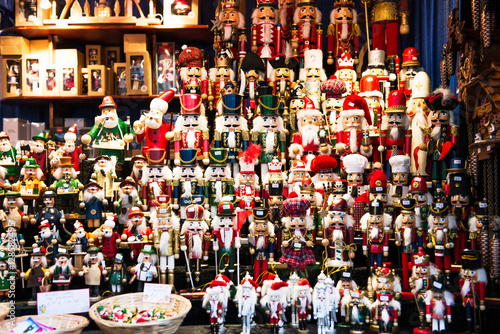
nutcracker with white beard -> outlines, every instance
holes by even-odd
[[[239,94],[244,96],[243,116],[248,120],[252,118],[257,108],[258,102],[258,89],[260,85],[265,85],[266,67],[262,59],[254,52],[249,52],[242,61],[240,67],[240,77],[239,88],[240,86]]]
[[[281,37],[280,28],[277,27],[278,21],[278,11],[276,7],[276,0],[257,0],[257,7],[253,12],[251,17],[252,19],[251,34],[251,51],[257,53],[261,59],[263,59],[266,65],[269,59],[274,58],[276,54],[281,52]]]
[[[389,256],[389,237],[392,224],[392,218],[389,214],[385,213],[382,202],[375,200],[370,202],[369,211],[362,217],[360,222],[363,235],[363,255],[366,256],[370,255],[370,268],[372,271],[375,267],[380,268],[382,265],[382,259]]]
[[[113,207],[114,205],[116,212],[120,215],[118,220],[122,228],[127,224],[128,220],[128,214],[130,210],[133,206],[141,207],[142,203],[140,199],[138,194],[137,185],[131,177],[127,177],[126,179],[119,184],[118,196],[118,200],[113,202]]]
[[[363,97],[367,103],[370,111],[370,117],[372,125],[370,128],[370,140],[373,146],[378,148],[380,145],[380,128],[384,104],[384,100],[383,95],[380,89],[379,79],[375,75],[369,74],[362,77],[360,83],[360,91],[359,96]],[[381,152],[374,150],[372,159],[373,163],[381,163]]]
[[[328,143],[334,147],[336,144],[336,127],[338,118],[342,109],[344,98],[343,96],[346,94],[347,90],[345,82],[337,78],[333,74],[329,79],[323,82],[321,86],[322,98],[322,111],[328,127],[327,134]]]
[[[326,334],[329,330],[330,325],[335,325],[330,323],[330,313],[332,306],[331,300],[333,297],[325,284],[323,279],[321,282],[318,275],[318,282],[315,286],[313,292],[312,298],[313,308],[313,316],[318,322],[318,328],[317,330],[318,334]],[[326,278],[323,272],[320,273]]]
[[[84,186],[83,191],[83,200],[80,204],[80,208],[85,211],[85,217],[87,222],[87,226],[90,228],[94,227],[95,228],[99,227],[104,212],[107,206],[108,202],[103,193],[102,188],[98,183],[91,179],[88,184]]]
[[[221,99],[221,115],[215,119],[214,147],[219,148],[224,148],[228,150],[227,159],[227,166],[232,171],[232,175],[238,174],[239,170],[239,165],[237,159],[239,153],[246,150],[248,145],[249,140],[248,121],[241,114],[241,109],[243,101],[243,96],[235,94],[224,94]]]
[[[209,75],[211,87],[211,91],[210,93],[214,100],[212,103],[212,109],[214,105],[218,108],[223,95],[224,88],[226,84],[230,83],[236,86],[235,77],[235,71],[231,67],[231,63],[233,60],[233,55],[227,50],[221,50],[216,56],[214,60],[215,62],[215,67],[209,69]],[[241,107],[240,110],[241,113]]]
[[[144,170],[147,164],[147,160],[144,156],[140,155],[132,157],[131,161],[132,167],[132,171],[130,176],[134,181],[138,187],[138,190],[142,190],[141,187],[142,187],[141,180],[143,176],[144,172]]]
[[[22,211],[23,205],[24,207],[24,202],[21,197],[19,192],[10,191],[5,194],[5,197],[3,203],[3,207],[5,211],[2,216],[2,220],[3,224],[10,223],[8,222],[13,221],[19,230],[23,227],[27,227],[27,223],[29,220],[28,216]]]
[[[328,144],[327,133],[324,128],[323,123],[323,116],[320,111],[316,109],[313,100],[308,97],[304,97],[305,104],[303,109],[297,113],[298,125],[299,132],[293,135],[293,141],[288,148],[290,158],[302,160],[308,164],[319,154],[331,155],[331,146]]]
[[[205,308],[210,317],[210,334],[219,334],[221,328],[224,324],[224,312],[228,305],[229,293],[228,289],[226,289],[227,284],[225,282],[214,280],[207,289],[202,302],[202,307]]]
[[[342,164],[347,174],[346,181],[347,179],[347,187],[345,195],[343,197],[347,199],[349,206],[352,208],[355,230],[360,231],[360,220],[365,212],[365,203],[363,199],[366,195],[367,188],[366,183],[365,171],[368,166],[369,162],[367,158],[360,154],[350,154],[343,157]]]
[[[57,168],[53,174],[54,182],[49,188],[57,193],[57,197],[61,199],[62,205],[62,209],[69,215],[74,215],[74,202],[78,197],[81,190],[84,186],[78,178],[78,174],[74,168],[70,157],[61,157]]]
[[[255,207],[256,202],[260,202],[260,187],[259,178],[255,171],[255,165],[258,161],[261,150],[260,146],[258,145],[251,144],[246,151],[240,153],[239,157],[240,173],[236,175],[234,182],[234,191],[239,200],[239,208],[248,211]]]
[[[160,198],[166,197],[167,202],[172,198],[172,184],[173,180],[172,171],[166,166],[162,164],[148,164],[143,170],[142,178],[140,182],[142,186],[142,201],[143,205],[142,208],[145,212],[148,209],[153,210],[160,205]]]
[[[56,286],[58,290],[68,290],[71,283],[72,278],[76,275],[76,272],[67,253],[66,249],[61,248],[56,256],[56,263],[48,269],[50,273],[52,279],[52,283]]]
[[[236,215],[234,212],[234,207],[233,203],[229,201],[232,197],[224,197],[218,205],[216,215],[212,216],[213,242],[213,249],[216,253],[218,258],[217,261],[218,268],[215,269],[224,275],[227,267],[228,277],[232,280],[234,280],[235,260],[236,251],[241,248],[240,233],[236,219]]]
[[[121,236],[118,232],[114,231],[116,225],[115,223],[116,215],[106,217],[106,221],[102,224],[100,228],[92,232],[95,246],[100,246],[105,260],[111,261],[114,260],[117,254],[117,248],[121,241]]]
[[[380,267],[376,269],[375,278],[377,287],[384,286],[376,290],[376,299],[370,308],[372,315],[371,317],[373,326],[378,324],[378,333],[388,334],[392,333],[393,327],[398,327],[398,318],[401,314],[401,304],[396,299],[396,288],[399,283],[399,279],[394,274],[393,270],[387,267]]]
[[[114,182],[117,177],[115,169],[115,161],[111,157],[107,156],[100,156],[95,159],[92,176],[91,176],[104,190],[104,196],[109,199],[114,197]]]
[[[253,220],[250,224],[248,238],[250,255],[252,255],[254,260],[253,265],[253,277],[262,277],[262,281],[265,281],[268,277],[267,271],[268,269],[268,261],[274,262],[274,248],[275,232],[273,224],[269,220],[269,211],[267,208],[259,207],[253,209]]]
[[[301,278],[296,285],[293,290],[292,301],[294,304],[297,311],[298,316],[299,330],[300,333],[308,333],[307,325],[306,321],[312,308],[312,289],[307,279]]]
[[[133,277],[129,282],[130,285],[136,277],[138,281],[137,292],[143,292],[144,288],[144,284],[147,282],[152,283],[153,279],[157,277],[157,268],[156,270],[157,256],[155,251],[151,245],[145,245],[140,254],[137,260],[137,265],[131,269],[131,273],[133,273]]]
[[[277,113],[279,105],[278,97],[274,95],[265,95],[259,96],[260,114],[253,121],[253,127],[251,133],[251,139],[254,144],[259,144],[262,148],[259,159],[261,167],[261,176],[264,177],[268,172],[268,163],[272,161],[274,157],[278,157],[281,161],[283,165],[286,165],[285,151],[286,133],[283,120]]]
[[[197,286],[200,281],[201,260],[207,261],[211,237],[207,223],[205,221],[205,212],[202,206],[197,204],[191,204],[186,209],[186,219],[181,228],[180,241],[181,245],[180,250],[185,253],[187,263],[186,280],[193,290],[196,283]]]
[[[90,296],[90,301],[93,302],[100,300],[101,298],[99,295],[99,287],[102,280],[107,274],[106,266],[103,255],[97,247],[90,247],[88,251],[84,258],[84,265],[78,275],[85,278],[85,285],[89,288]]]
[[[94,242],[92,234],[85,231],[83,224],[77,220],[74,224],[74,232],[71,237],[66,243],[66,245],[71,246],[73,251],[73,263],[76,270],[81,270],[83,265],[83,259],[88,249]]]
[[[237,305],[238,309],[238,317],[242,318],[242,334],[250,334],[251,329],[251,325],[255,312],[255,307],[257,303],[257,291],[260,291],[260,288],[257,284],[248,274],[246,276],[241,283],[237,288],[236,294],[234,300]]]
[[[205,175],[204,195],[208,202],[205,206],[206,208],[210,207],[212,217],[216,215],[218,206],[221,201],[223,196],[233,194],[233,187],[234,181],[231,175],[231,171],[226,162],[227,161],[228,151],[223,148],[211,148],[209,154],[211,162],[205,171],[204,177]]]
[[[181,165],[173,169],[173,207],[175,210],[180,209],[179,214],[182,223],[186,218],[186,208],[190,205],[195,203],[203,205],[205,203],[205,199],[203,191],[203,187],[205,186],[205,181],[203,178],[203,172],[196,160],[197,151],[194,149],[182,149],[180,155]]]
[[[433,333],[445,333],[446,327],[446,319],[448,324],[450,324],[452,320],[451,313],[451,306],[455,305],[453,294],[449,291],[445,291],[445,277],[441,275],[432,275],[432,287],[426,294],[426,319],[428,323],[432,323],[432,329]]]
[[[370,308],[372,304],[368,298],[365,294],[365,291],[360,291],[358,287],[352,290],[348,290],[348,294],[345,294],[341,301],[342,307],[341,313],[345,312],[346,316],[346,325],[351,327],[350,333],[355,334],[361,334],[365,333],[364,329],[365,325],[370,322]]]
[[[428,122],[430,126],[430,136],[427,145],[427,153],[428,161],[432,163],[432,171],[431,178],[434,183],[445,183],[446,177],[446,169],[449,163],[449,157],[453,155],[452,150],[457,150],[458,140],[458,127],[453,124],[453,111],[459,104],[458,100],[449,89],[441,89],[436,90],[429,96],[424,99],[426,104],[431,111],[428,116]]]
[[[327,80],[327,76],[323,67],[323,54],[321,50],[308,50],[304,52],[304,59],[303,57],[304,66],[299,73],[299,77],[300,81],[304,82],[305,86],[305,92],[307,97],[311,98],[314,102],[314,107],[320,110],[321,94],[321,87],[323,82]]]
[[[344,81],[346,88],[346,92],[345,96],[351,95],[355,92],[357,84],[357,74],[354,68],[354,60],[349,53],[343,53],[337,60],[337,70],[334,75],[340,80]]]
[[[466,312],[466,318],[469,332],[481,332],[481,324],[484,320],[485,302],[485,291],[488,280],[486,272],[481,263],[481,257],[479,251],[473,250],[464,250],[462,253],[462,268],[459,274],[459,284],[461,291],[462,302]]]
[[[401,71],[399,72],[400,84],[400,89],[402,89],[407,96],[408,100],[412,94],[413,87],[415,87],[415,83],[414,79],[420,68],[421,70],[419,59],[419,54],[418,50],[414,47],[409,47],[404,50],[402,55],[403,57],[401,67]]]
[[[44,279],[47,280],[51,274],[47,268],[47,260],[45,256],[46,251],[43,248],[35,247],[31,256],[30,263],[30,268],[25,272],[21,272],[20,275],[21,278],[27,281],[27,288],[31,288],[32,291],[30,300],[28,301],[28,305],[36,305],[37,294],[37,290],[42,286]]]
[[[315,191],[313,182],[311,178],[305,178],[302,182],[300,188],[300,192],[297,196],[308,199],[311,206],[309,212],[313,219],[313,226],[314,224],[313,233],[313,238],[315,244],[316,242],[316,237],[323,238],[323,225],[321,215],[321,213],[323,210],[322,206],[323,202],[323,197],[320,193]]]
[[[303,65],[304,52],[310,49],[315,49],[322,50],[322,44],[323,33],[322,26],[322,13],[318,10],[315,0],[297,0],[297,7],[294,12],[292,30],[292,38],[291,40],[294,51],[294,55],[298,55]]]
[[[445,272],[448,278],[451,272],[451,254],[452,256],[455,240],[457,235],[456,220],[455,216],[449,214],[449,208],[446,203],[438,202],[431,205],[431,214],[428,218],[428,241],[427,248],[431,249],[434,248],[435,264],[438,269]]]
[[[414,334],[427,334],[429,333],[426,327],[425,319],[426,307],[426,294],[431,287],[431,275],[438,274],[434,266],[430,261],[430,256],[425,253],[421,247],[417,253],[413,255],[412,264],[412,271],[411,276],[409,279],[409,286],[413,295],[414,295],[419,315],[420,326],[414,330]]]
[[[263,176],[262,183],[264,187],[264,192],[263,196],[268,202],[271,198],[278,197],[288,197],[288,190],[287,177],[286,173],[282,171],[282,164],[280,160],[275,158],[268,164],[269,172]]]
[[[322,198],[327,198],[328,192],[333,186],[333,181],[339,178],[335,172],[337,165],[337,160],[331,156],[327,155],[322,155],[313,159],[310,164],[310,171],[315,174],[312,178],[314,183],[314,187],[315,191],[320,193],[324,197]]]
[[[416,201],[416,207],[415,211],[418,216],[420,216],[421,224],[423,229],[424,239],[426,239],[427,227],[427,223],[428,217],[430,213],[430,207],[434,200],[433,197],[428,190],[426,182],[424,178],[420,176],[417,176],[412,179],[410,186],[409,192]]]
[[[360,28],[357,22],[357,11],[354,9],[355,5],[354,0],[336,0],[333,9],[330,14],[330,23],[328,27],[328,64],[332,65],[335,59],[339,58],[344,53],[354,54],[354,58],[358,59]]]
[[[64,136],[64,141],[65,139],[64,145],[60,148],[63,157],[71,157],[71,162],[74,166],[76,172],[80,172],[80,160],[85,160],[86,156],[83,152],[81,146],[76,146],[77,134],[77,129],[76,124],[69,128],[67,132]]]
[[[136,259],[139,255],[141,251],[152,239],[152,233],[151,228],[146,225],[146,220],[142,211],[137,207],[133,207],[130,211],[128,215],[129,220],[127,227],[123,232],[121,236],[121,241],[127,241],[129,249],[131,249],[130,256],[131,259]]]
[[[340,198],[333,201],[328,208],[328,215],[323,218],[325,231],[322,245],[328,249],[327,253],[329,258],[327,264],[328,268],[336,268],[335,272],[343,271],[353,266],[352,261],[355,255],[354,236],[354,220],[352,216],[347,213],[348,209],[346,199]]]
[[[170,206],[162,202],[156,214],[151,218],[153,226],[153,235],[154,245],[158,252],[160,273],[159,282],[161,284],[167,284],[174,285],[174,278],[175,260],[179,259],[180,243],[179,235],[180,233],[180,218],[172,212]],[[167,268],[168,270],[168,280],[167,277]]]
[[[201,96],[196,94],[185,94],[181,96],[181,114],[176,120],[174,134],[174,164],[179,167],[181,163],[180,151],[183,149],[195,149],[198,151],[198,155],[197,159],[202,160],[204,165],[208,165],[210,161],[208,156],[209,146],[209,135],[207,118],[201,114]]]
[[[99,154],[102,156],[106,155],[112,157],[116,157],[117,170],[121,172],[124,159],[124,151],[126,145],[134,140],[134,136],[130,132],[128,124],[120,119],[117,114],[117,107],[112,97],[110,96],[105,96],[99,108],[101,111],[101,115],[95,117],[95,124],[89,132],[81,137],[82,144],[89,145],[92,141],[92,147],[100,149]]]
[[[5,131],[0,131],[0,166],[6,168],[7,172],[6,176],[9,181],[12,181],[17,178],[16,168],[17,162],[21,157],[21,156],[17,154],[15,147],[11,145],[10,139],[8,135]]]
[[[409,191],[410,175],[410,166],[411,160],[409,156],[401,155],[393,156],[389,159],[389,164],[391,167],[392,177],[392,181],[389,185],[388,192],[389,201],[389,205],[395,208],[394,213],[396,216],[399,212],[400,204],[401,200],[407,197]]]
[[[354,153],[359,153],[369,158],[372,154],[373,147],[370,142],[369,133],[370,119],[368,106],[366,102],[363,98],[356,95],[351,95],[346,97],[343,104],[343,109],[337,121],[337,136],[336,153],[342,155]]]
[[[151,101],[150,105],[150,109],[148,113],[141,115],[140,119],[134,122],[133,126],[136,142],[140,143],[146,138],[146,142],[142,149],[144,155],[148,160],[163,163],[170,147],[169,145],[170,135],[172,124],[167,122],[162,118],[169,108],[169,103],[173,98],[175,94],[174,90],[167,90]]]
[[[403,289],[408,290],[409,288],[409,262],[411,262],[413,255],[417,253],[417,250],[423,247],[423,231],[421,227],[420,218],[415,212],[416,201],[410,197],[401,199],[400,205],[401,207],[401,212],[397,217],[395,221],[395,232],[396,246],[402,246],[402,269]]]
[[[48,140],[47,135],[43,132],[41,132],[36,135],[32,137],[33,143],[31,146],[32,156],[40,167],[44,174],[42,180],[46,181],[49,174],[49,159],[48,161],[49,153],[48,146],[47,144]]]
[[[203,51],[195,47],[188,47],[183,44],[181,53],[179,55],[178,59],[181,64],[180,73],[180,77],[182,81],[182,86],[181,95],[190,94],[200,95],[200,104],[208,98],[208,74],[206,68],[203,66],[204,62]]]
[[[39,247],[46,250],[45,254],[49,263],[54,262],[57,254],[59,245],[58,242],[58,236],[54,234],[53,226],[51,226],[47,220],[43,220],[38,227],[39,231],[39,236],[35,235],[34,238],[35,241],[33,245],[32,244],[33,248]]]
[[[287,186],[288,184],[288,193],[294,192],[298,194],[300,192],[300,188],[303,179],[310,177],[309,172],[309,167],[301,160],[294,160],[291,164],[290,170],[289,172]]]

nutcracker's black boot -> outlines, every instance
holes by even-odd
[[[213,334],[215,333],[215,327],[212,323],[210,326],[210,333]]]
[[[219,324],[216,324],[215,327],[215,334],[219,334]]]

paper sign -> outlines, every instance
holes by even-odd
[[[172,285],[164,284],[156,284],[146,283],[144,287],[143,296],[143,302],[160,304],[163,303],[169,303],[172,289]]]
[[[38,315],[53,314],[65,314],[84,313],[89,311],[90,304],[89,295],[89,289],[76,289],[78,290],[55,291],[53,292],[37,293],[37,309]]]

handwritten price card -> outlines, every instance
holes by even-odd
[[[152,284],[146,283],[144,287],[143,298],[143,302],[162,304],[160,303],[168,304],[170,301],[170,297],[172,289],[172,285],[164,284]]]
[[[78,289],[76,290],[58,291],[42,293],[37,293],[37,307],[38,315],[53,314],[65,314],[84,313],[89,311],[90,304],[89,295],[89,289]]]

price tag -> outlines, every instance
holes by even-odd
[[[358,298],[359,298],[359,293],[357,292],[352,292],[351,295],[351,297]]]
[[[351,278],[351,273],[349,272],[343,272],[342,276],[346,278]]]
[[[383,190],[383,187],[377,187],[375,188],[377,192],[379,192]]]
[[[421,258],[416,258],[418,259],[414,259],[414,263],[417,264],[421,264],[423,262]]]
[[[40,293],[37,294],[37,311],[39,315],[62,314],[84,313],[89,311],[90,304],[89,295],[89,289],[78,289],[74,290],[68,290]]]
[[[410,205],[410,201],[408,200],[404,200],[403,199],[402,204],[406,206],[409,205]]]
[[[387,296],[380,296],[380,301],[389,301],[389,297]]]
[[[442,283],[437,282],[433,282],[433,286],[438,289],[441,289],[442,287]]]
[[[455,176],[454,179],[454,181],[462,181],[462,177],[460,176]]]
[[[372,201],[372,206],[375,207],[379,207],[379,202],[377,201],[373,202]]]
[[[479,208],[487,208],[488,206],[489,205],[485,202],[480,202],[479,204]]]
[[[160,304],[158,303],[169,303],[172,289],[172,285],[164,284],[154,284],[146,283],[144,286],[143,298],[143,302]]]
[[[220,151],[216,151],[215,150],[214,155],[219,156],[223,153]]]
[[[264,211],[260,210],[258,210],[257,212],[256,210],[256,215],[259,216],[263,216],[264,215]]]
[[[302,244],[300,243],[296,243],[298,242],[294,243],[294,248],[297,248],[298,249],[302,247]]]
[[[436,203],[436,207],[441,209],[444,208],[444,203]]]
[[[272,186],[272,188],[279,188],[279,184],[277,183],[273,183]]]
[[[477,151],[479,153],[481,153],[481,148],[478,148]]]

